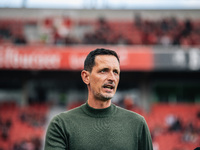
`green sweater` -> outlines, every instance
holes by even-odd
[[[47,130],[45,142],[45,150],[153,150],[151,138],[150,133],[145,120],[142,116],[131,111],[126,110],[117,106],[112,103],[110,107],[103,109],[95,109],[91,107],[86,103],[81,106],[76,108],[69,111],[64,112],[54,117],[51,122]]]

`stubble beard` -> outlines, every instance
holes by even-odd
[[[113,94],[112,96],[99,93],[94,93],[94,95],[95,99],[105,102],[112,99],[113,98]]]

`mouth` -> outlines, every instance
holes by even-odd
[[[109,90],[113,90],[115,87],[115,85],[111,84],[105,84],[104,83],[103,88]]]

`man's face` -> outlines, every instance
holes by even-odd
[[[116,91],[119,81],[120,68],[119,63],[116,57],[111,55],[97,55],[95,58],[95,64],[89,76],[90,76],[89,80],[89,84],[88,84],[90,92],[90,95],[97,100],[106,101],[111,99],[114,95]]]

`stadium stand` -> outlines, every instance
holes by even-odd
[[[190,104],[183,104],[185,103],[172,104],[160,103],[153,106],[150,114],[148,118],[147,116],[147,121],[151,131],[153,135],[152,135],[154,142],[157,142],[159,146],[159,149],[165,150],[170,149],[193,149],[199,145],[199,125],[200,121],[198,115],[200,108],[198,105]]]
[[[181,20],[174,17],[170,18],[165,18],[158,20],[150,20],[139,18],[132,20],[123,21],[117,20],[108,20],[105,18],[99,18],[95,20],[73,20],[69,18],[64,18],[56,19],[53,17],[43,19],[43,21],[39,20],[25,20],[1,19],[0,24],[0,29],[1,43],[28,44],[34,43],[43,44],[67,45],[74,44],[114,44],[137,45],[182,45],[199,46],[200,36],[200,20],[196,20],[188,19]],[[40,28],[40,30],[34,30],[40,34],[34,41],[27,40],[33,35],[26,33],[26,26],[32,26],[36,28]],[[84,28],[82,32],[80,31],[78,36],[74,34],[76,33],[78,28]],[[90,28],[90,31],[86,30],[86,28]]]
[[[30,150],[32,149],[37,150],[41,149],[42,143],[42,139],[44,135],[45,129],[44,129],[46,121],[46,117],[48,112],[48,106],[45,104],[33,104],[29,106],[19,106],[14,102],[6,102],[6,101],[0,103],[0,149],[3,150],[20,150],[24,149],[26,150]]]

